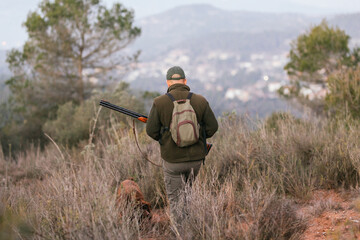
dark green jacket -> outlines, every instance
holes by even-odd
[[[206,138],[212,137],[218,129],[218,124],[213,112],[210,107],[206,99],[200,95],[194,93],[191,98],[190,102],[196,114],[198,122],[201,124],[200,133],[200,141],[188,147],[179,148],[173,140],[169,131],[163,131],[164,127],[169,128],[172,116],[173,107],[174,107],[173,103],[168,96],[164,95],[158,97],[154,99],[153,105],[147,120],[146,129],[148,136],[160,142],[161,157],[166,161],[171,163],[193,161],[204,159],[206,155],[205,150],[203,133],[205,128]],[[167,90],[173,95],[176,100],[182,99],[186,99],[190,90],[189,86],[182,84],[174,84]]]

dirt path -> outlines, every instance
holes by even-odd
[[[298,211],[301,214],[308,219],[308,228],[303,235],[303,239],[307,240],[326,239],[342,239],[346,240],[355,239],[360,239],[360,198],[353,194],[344,192],[337,192],[333,190],[327,191],[320,190],[322,191],[316,191],[312,200]]]

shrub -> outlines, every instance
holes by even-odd
[[[329,91],[325,99],[328,107],[332,112],[343,117],[350,116],[355,119],[360,119],[360,66],[355,69],[351,68],[342,71],[331,76],[328,81]]]
[[[262,239],[266,240],[277,239],[291,239],[300,238],[302,232],[304,232],[306,228],[306,221],[298,217],[294,203],[286,199],[277,199],[273,197],[268,200],[266,205],[261,213],[260,217],[256,220],[258,224],[254,224],[255,227],[251,229],[251,235],[253,239]]]
[[[99,116],[96,116],[100,99],[106,99],[114,104],[123,106],[123,107],[131,109],[135,111],[139,111],[143,110],[143,103],[130,92],[127,84],[120,84],[112,94],[97,94],[90,99],[85,101],[81,105],[76,105],[72,102],[69,102],[59,107],[56,119],[47,121],[44,127],[44,132],[49,133],[52,138],[56,141],[69,146],[74,146],[81,141],[89,138],[89,135],[92,130],[90,128],[94,122],[94,117],[98,117],[97,121],[104,123],[108,122],[111,116],[113,116],[118,119],[125,121],[126,117],[122,114],[114,112],[105,108],[102,111]]]
[[[30,239],[33,235],[33,233],[34,229],[30,226],[26,220],[26,216],[25,216],[24,212],[20,213],[17,213],[11,208],[5,204],[0,204],[0,239],[14,240],[17,239]],[[20,209],[15,209],[18,210]]]

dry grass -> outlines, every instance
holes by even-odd
[[[185,231],[183,239],[299,239],[306,226],[306,220],[296,213],[296,202],[309,200],[314,189],[357,187],[359,182],[360,154],[359,125],[354,123],[343,124],[315,119],[299,121],[292,118],[279,118],[271,125],[233,116],[229,116],[222,119],[219,133],[211,140],[214,146],[192,189],[187,189],[188,201],[187,216],[183,224]],[[167,206],[162,170],[145,161],[135,146],[133,136],[130,128],[113,121],[109,126],[98,126],[98,134],[92,139],[76,149],[57,148],[54,144],[50,145],[43,151],[33,148],[24,154],[9,159],[0,152],[0,175],[1,179],[0,200],[2,204],[0,214],[0,232],[5,226],[12,225],[10,240],[31,233],[33,239],[141,239],[150,238],[167,239],[176,238],[170,227],[159,224],[139,224],[139,213],[133,212],[131,208],[123,209],[121,217],[115,204],[117,187],[120,182],[131,177],[138,183],[147,201],[151,202],[153,208],[163,209]],[[160,162],[158,146],[140,130],[139,138],[140,144],[151,160]],[[7,220],[9,214],[20,220]],[[318,208],[327,208],[326,204]]]

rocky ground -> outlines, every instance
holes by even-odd
[[[360,239],[360,199],[355,192],[345,191],[337,191],[331,190],[327,191],[321,190],[314,193],[312,198],[309,202],[299,209],[299,213],[308,219],[308,227],[303,236],[303,239],[307,240],[324,239]]]

